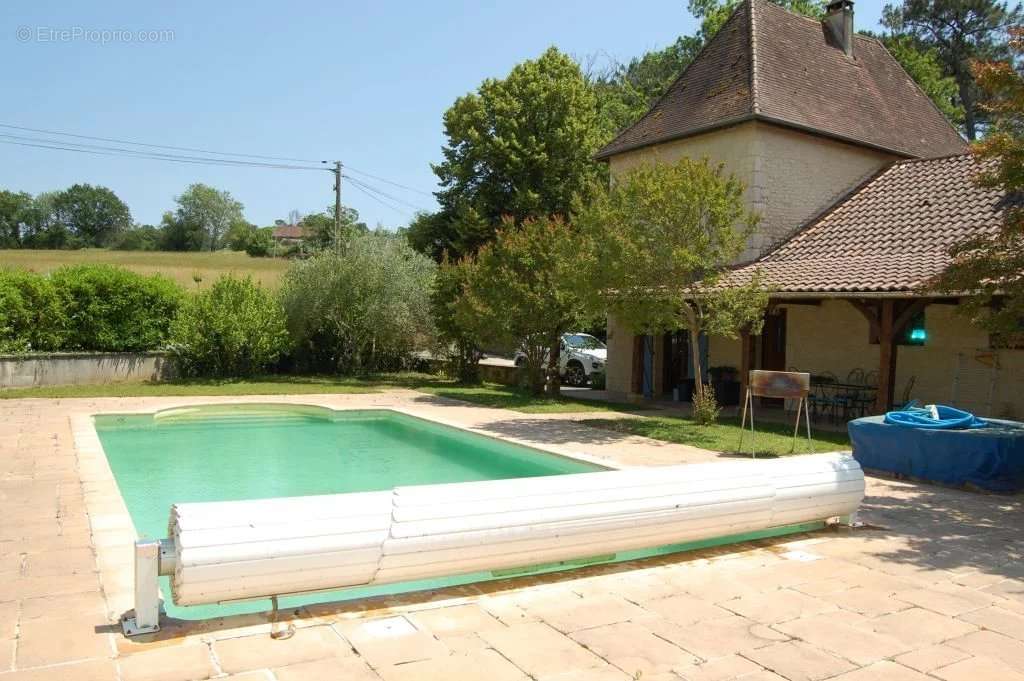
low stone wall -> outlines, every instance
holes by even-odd
[[[0,388],[21,388],[66,385],[156,381],[172,377],[172,363],[166,353],[54,353],[52,354],[0,355]]]
[[[522,378],[522,369],[514,366],[509,366],[495,365],[480,363],[479,368],[481,377],[484,381],[514,386],[520,385]]]

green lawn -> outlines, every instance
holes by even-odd
[[[443,397],[471,402],[480,406],[509,409],[525,413],[579,413],[590,412],[635,411],[643,408],[635,405],[595,402],[564,397],[554,400],[534,396],[522,389],[496,384],[484,384],[480,386],[461,386],[449,383],[439,382],[435,384],[412,386],[421,391]]]
[[[163,396],[214,396],[361,393],[375,392],[388,388],[410,388],[437,396],[461,400],[488,407],[503,408],[530,413],[604,412],[631,408],[627,405],[592,403],[565,398],[553,400],[532,396],[522,389],[495,384],[485,384],[478,386],[461,386],[436,376],[418,373],[400,373],[365,377],[307,376],[269,376],[246,380],[188,380],[153,383],[119,383],[103,385],[84,385],[0,390],[0,399],[37,398],[134,397]]]
[[[245,380],[201,380],[171,381],[155,383],[117,383],[101,385],[83,385],[30,388],[0,389],[0,399],[41,398],[135,397],[166,396],[217,396],[358,393],[376,392],[383,387],[380,383],[345,377],[318,377],[271,376]]]
[[[687,418],[662,415],[642,415],[647,409],[641,405],[593,402],[565,397],[555,401],[533,396],[523,389],[491,383],[475,386],[462,386],[436,376],[418,373],[401,373],[365,377],[269,376],[246,380],[192,380],[155,383],[91,385],[0,390],[0,399],[114,397],[280,395],[343,393],[347,394],[376,392],[389,388],[408,388],[432,395],[459,400],[486,407],[507,409],[525,413],[576,413],[627,412],[638,417],[629,419],[587,419],[582,422],[594,427],[722,452],[737,452],[740,434],[738,419],[723,419],[713,426],[699,426]],[[792,453],[792,427],[759,422],[755,441],[760,454],[784,455]],[[846,434],[817,432],[809,449],[819,452],[850,448]],[[796,453],[808,452],[806,437],[797,439]],[[745,434],[744,449],[749,452],[750,436]]]
[[[590,426],[627,434],[636,435],[728,453],[737,453],[740,437],[739,418],[723,418],[715,425],[701,426],[686,418],[660,415],[633,419],[589,419],[582,422]],[[785,455],[793,453],[793,426],[777,424],[767,424],[762,421],[757,424],[754,440],[758,454]],[[849,449],[849,440],[846,433],[824,432],[814,433],[809,447],[804,430],[797,439],[795,453],[822,452]],[[749,453],[751,449],[751,438],[749,428],[744,436],[743,451]]]

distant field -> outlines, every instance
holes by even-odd
[[[26,269],[38,272],[47,272],[69,264],[112,264],[145,274],[159,273],[174,279],[187,288],[204,287],[210,285],[220,273],[233,272],[239,275],[249,275],[267,287],[276,287],[283,273],[287,268],[290,261],[279,258],[253,258],[242,252],[173,252],[113,251],[100,249],[66,250],[34,250],[30,249],[10,250],[0,249],[0,267],[10,267]]]

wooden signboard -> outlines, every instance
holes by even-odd
[[[810,374],[806,372],[751,370],[749,374],[741,421],[741,433],[739,447],[741,453],[747,415],[749,410],[752,447],[752,455],[756,457],[756,448],[753,442],[755,435],[754,426],[753,397],[793,399],[798,400],[797,407],[796,422],[794,430],[793,450],[795,451],[800,419],[801,409],[804,413],[809,447],[811,439],[807,398],[810,391]]]

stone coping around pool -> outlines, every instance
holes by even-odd
[[[541,444],[514,437],[498,436],[488,431],[428,412],[420,406],[408,404],[408,395],[396,395],[391,404],[376,398],[373,405],[361,404],[362,400],[349,400],[352,404],[334,404],[333,397],[303,395],[288,399],[252,396],[226,398],[194,397],[175,399],[174,404],[142,405],[135,408],[98,409],[70,415],[71,426],[83,488],[84,499],[90,520],[100,576],[111,614],[118,617],[134,607],[134,543],[139,537],[110,466],[95,426],[94,416],[120,414],[152,414],[185,407],[210,406],[230,404],[267,404],[324,408],[334,412],[377,410],[387,410],[494,439],[503,440],[558,456],[601,466],[610,470],[635,467],[552,444]]]

